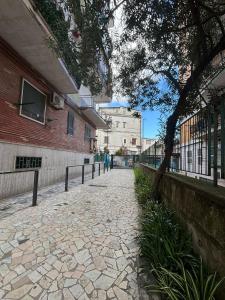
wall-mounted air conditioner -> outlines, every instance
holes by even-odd
[[[64,107],[64,101],[63,97],[62,97],[56,93],[53,93],[52,97],[50,101],[50,104],[56,108],[57,109],[63,109]]]

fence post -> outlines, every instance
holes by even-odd
[[[67,193],[68,189],[68,185],[69,173],[69,168],[67,165],[66,169],[65,182],[65,190]]]
[[[113,169],[113,160],[114,156],[112,154],[111,157],[111,161],[110,168]]]
[[[94,179],[94,164],[92,164],[92,179]]]
[[[86,166],[82,165],[82,184],[84,184],[84,167]]]
[[[34,178],[33,193],[32,206],[36,206],[37,204],[37,200],[38,184],[39,174],[39,170],[35,170],[34,173]]]
[[[101,172],[101,170],[100,172],[101,164],[100,162],[99,165],[99,177]]]

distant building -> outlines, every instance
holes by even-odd
[[[144,151],[153,145],[154,145],[154,144],[157,140],[158,139],[146,138],[142,138],[142,149],[141,147],[142,152]]]
[[[119,149],[123,148],[123,153],[128,154],[139,154],[141,151],[141,118],[134,117],[133,114],[138,111],[133,110],[129,111],[126,107],[102,107],[98,109],[101,116],[105,119],[107,119],[110,124],[110,129],[102,130],[97,130],[97,147],[99,152],[103,151],[107,148],[110,154],[115,154]]]

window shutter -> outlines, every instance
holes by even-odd
[[[72,135],[73,135],[74,131],[74,113],[70,111],[68,112],[67,125],[67,134]]]

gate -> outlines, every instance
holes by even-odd
[[[120,155],[122,156],[115,155],[111,155],[111,168],[118,168],[129,169],[134,167],[135,163],[139,161],[139,156],[137,155]]]

